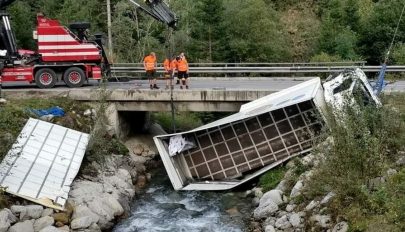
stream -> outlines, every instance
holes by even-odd
[[[250,216],[253,211],[251,198],[245,197],[243,192],[208,192],[186,191],[174,191],[164,168],[160,167],[152,173],[152,179],[143,192],[136,197],[132,203],[129,218],[122,221],[114,228],[113,232],[139,232],[143,231],[150,232],[170,231],[173,232],[215,232],[219,231],[230,232],[240,232],[248,230]]]

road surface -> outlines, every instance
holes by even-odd
[[[311,78],[253,78],[249,79],[245,78],[204,78],[196,79],[197,78],[191,80],[190,85],[190,89],[210,89],[227,90],[225,89],[234,90],[261,90],[278,91],[298,84]],[[111,82],[107,84],[109,89],[149,89],[149,85],[147,80],[133,80],[128,82]],[[10,89],[14,90],[28,91],[34,89],[38,89],[35,84],[15,83],[3,83],[3,90],[6,91]],[[387,85],[384,90],[386,92],[405,92],[405,80],[393,82]],[[80,88],[98,88],[98,81],[91,81],[90,83]],[[68,88],[63,83],[59,83],[53,90],[62,89]],[[165,80],[158,80],[158,85],[161,89],[165,88]],[[175,89],[179,89],[179,85],[175,85]]]

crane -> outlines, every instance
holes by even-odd
[[[166,24],[171,28],[175,29],[177,25],[177,18],[175,14],[171,11],[166,3],[161,0],[145,0],[145,4],[143,5],[134,0],[128,0],[132,3],[137,7],[155,19],[161,22]]]

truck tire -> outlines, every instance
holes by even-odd
[[[64,73],[63,78],[65,83],[71,88],[81,87],[85,81],[86,77],[86,76],[83,70],[77,67],[70,67],[72,68],[68,68]]]
[[[54,87],[57,81],[57,76],[54,70],[47,68],[43,68],[38,70],[37,71],[35,74],[35,81],[36,85],[40,88],[50,88]]]

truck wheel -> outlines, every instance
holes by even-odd
[[[50,88],[54,87],[57,81],[57,77],[55,71],[51,69],[47,68],[43,68],[38,70],[35,75],[35,81],[36,85],[40,88]]]
[[[64,76],[63,77],[65,83],[71,88],[81,87],[83,84],[86,78],[85,74],[83,70],[77,67],[71,67],[64,72]]]

